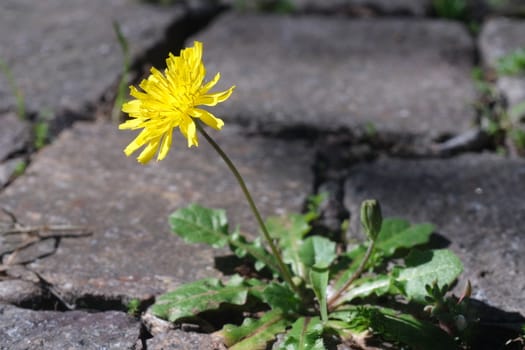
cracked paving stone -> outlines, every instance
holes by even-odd
[[[18,350],[55,349],[86,350],[91,349],[95,350],[104,349],[113,350],[136,349],[135,345],[140,336],[140,323],[125,313],[113,311],[94,313],[89,313],[81,311],[59,312],[51,311],[34,311],[0,304],[0,349]]]
[[[0,114],[0,163],[4,161],[14,154],[23,151],[30,139],[30,132],[29,125],[25,122],[19,119],[18,117],[11,113]]]
[[[108,123],[80,123],[64,133],[51,145],[39,152],[25,174],[0,194],[0,203],[17,216],[22,225],[60,224],[83,225],[92,228],[92,236],[61,239],[56,253],[28,264],[28,268],[39,273],[65,302],[74,305],[77,301],[99,299],[125,303],[132,298],[147,300],[183,282],[219,274],[214,268],[214,258],[226,255],[226,250],[217,251],[207,246],[188,244],[169,232],[168,215],[179,208],[195,203],[209,207],[226,208],[232,231],[239,224],[242,232],[257,234],[257,226],[238,186],[222,161],[203,138],[199,147],[188,149],[183,136],[176,137],[170,155],[162,162],[153,161],[146,166],[138,164],[133,157],[125,157],[122,150],[134,138],[135,133],[119,131],[116,126]],[[222,132],[213,132],[213,136],[232,158],[245,178],[263,216],[276,215],[292,211],[300,211],[313,183],[312,164],[314,151],[302,141],[294,142],[243,136],[235,126],[227,125]]]
[[[496,67],[499,59],[504,56],[510,54],[516,50],[525,48],[525,20],[517,20],[506,18],[496,18],[487,21],[484,25],[480,34],[479,43],[482,59],[485,65]],[[509,106],[509,110],[518,105],[525,102],[525,78],[522,74],[517,76],[499,76],[497,82],[497,87],[503,94],[507,100]]]
[[[69,1],[57,0],[36,1],[30,0],[2,0],[0,4],[0,56],[10,68],[19,88],[24,95],[28,111],[32,112],[59,113],[70,114],[70,118],[83,113],[88,104],[95,103],[110,86],[117,81],[122,70],[123,64],[122,52],[112,26],[113,20],[118,22],[125,37],[129,43],[132,60],[137,59],[149,49],[164,39],[165,32],[169,25],[182,18],[184,13],[181,7],[153,6],[130,0],[73,0]],[[3,74],[0,74],[0,110],[16,107],[16,101]]]
[[[229,120],[233,119],[265,128],[306,126],[335,131],[342,127],[365,127],[397,133],[434,135],[459,133],[468,129],[474,119],[474,112],[470,105],[476,95],[470,77],[473,60],[473,42],[463,26],[449,21],[429,20],[328,18],[315,16],[300,17],[230,13],[222,16],[193,38],[204,42],[204,58],[208,70],[222,72],[221,87],[236,85],[237,89],[228,102],[218,107],[218,114]]]
[[[6,280],[0,280],[0,303],[12,304],[19,305],[23,305],[27,304],[31,305],[41,299],[43,295],[43,290],[38,286],[34,283],[27,281],[11,279]]]
[[[450,248],[460,257],[465,267],[455,292],[462,290],[466,279],[472,281],[473,297],[509,312],[519,312],[525,316],[525,255],[525,236],[522,229],[525,224],[525,203],[522,195],[525,190],[525,162],[521,160],[510,160],[494,155],[483,154],[479,155],[463,155],[452,159],[418,160],[382,159],[374,163],[354,166],[345,184],[345,203],[353,215],[353,232],[361,232],[357,219],[361,200],[374,197],[380,201],[385,217],[392,216],[405,218],[415,223],[428,222],[435,225],[437,233],[450,242]]]

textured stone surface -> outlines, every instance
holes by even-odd
[[[140,331],[140,324],[124,313],[111,311],[92,314],[80,311],[63,312],[43,311],[33,311],[0,304],[0,349],[19,350],[48,349],[69,349],[73,350],[80,349],[86,350],[91,349],[95,350],[104,349],[112,350],[133,349],[139,337]]]
[[[497,18],[488,21],[483,27],[480,35],[479,44],[482,57],[484,63],[489,66],[495,67],[500,58],[513,52],[518,49],[525,48],[525,20],[515,20],[504,18]],[[520,103],[525,102],[525,76],[502,76],[498,78],[497,85],[507,99],[510,108]]]
[[[226,14],[213,23],[207,30],[194,38],[205,42],[205,58],[210,72],[221,71],[223,88],[235,83],[239,87],[228,103],[217,108],[227,120],[235,119],[270,127],[276,124],[280,127],[304,125],[328,129],[361,126],[373,123],[377,129],[397,132],[434,134],[459,132],[467,128],[475,115],[469,106],[475,94],[470,79],[473,44],[464,27],[453,22],[391,19],[365,20],[303,16],[297,17],[266,15],[246,15]]]
[[[355,11],[361,10],[362,11],[369,10],[373,13],[376,13],[388,15],[398,14],[406,15],[404,14],[421,16],[426,14],[430,8],[431,2],[430,0],[323,0],[295,0],[291,2],[294,3],[297,8],[302,9],[316,11],[348,10]]]
[[[359,165],[352,169],[346,184],[346,203],[354,216],[354,232],[359,231],[356,214],[362,199],[375,198],[381,202],[385,216],[403,217],[414,222],[429,222],[435,224],[438,233],[451,241],[450,249],[460,256],[466,268],[458,286],[462,288],[466,278],[472,281],[473,297],[509,311],[518,311],[525,314],[525,258],[525,235],[522,229],[525,224],[525,205],[522,194],[525,190],[525,160],[511,160],[489,155],[466,155],[445,160],[407,160],[383,159],[375,163]]]
[[[206,246],[189,245],[170,233],[167,216],[175,210],[194,202],[204,206],[226,208],[231,222],[232,231],[240,223],[242,231],[258,233],[255,222],[234,179],[221,160],[203,139],[199,148],[188,149],[182,136],[177,137],[167,160],[141,167],[133,158],[126,158],[121,150],[133,139],[134,134],[118,131],[117,126],[103,123],[89,124],[82,123],[61,135],[55,143],[42,151],[27,170],[26,175],[7,188],[0,196],[0,203],[10,209],[24,225],[65,223],[92,227],[93,233],[90,237],[63,238],[55,254],[36,261],[28,266],[40,273],[67,302],[74,303],[76,298],[100,297],[109,300],[128,300],[133,297],[147,299],[178,283],[217,274],[213,267],[215,255],[224,255]],[[313,182],[310,171],[311,163],[309,148],[300,142],[290,142],[242,136],[234,126],[228,125],[221,133],[212,133],[238,166],[244,176],[264,216],[300,210]]]
[[[130,46],[132,57],[137,58],[147,49],[162,40],[167,26],[181,17],[182,13],[178,8],[155,7],[131,0],[96,0],[92,1],[74,0],[69,1],[57,0],[38,1],[26,0],[5,0],[0,2],[0,57],[9,65],[18,86],[24,94],[29,111],[37,112],[47,110],[64,113],[68,111],[75,113],[81,113],[86,104],[96,102],[107,88],[117,80],[122,69],[122,54],[111,23],[117,20]],[[0,110],[15,107],[15,99],[4,76],[0,73]]]
[[[29,303],[30,304],[36,301],[42,297],[42,289],[35,284],[27,281],[17,280],[2,280],[0,283],[0,303],[6,303],[18,305]]]
[[[147,350],[192,350],[196,349],[207,350],[226,350],[226,347],[217,339],[213,339],[213,336],[207,334],[191,333],[178,330],[175,330],[159,335],[147,340]]]
[[[30,139],[30,130],[28,125],[13,114],[0,114],[0,163],[12,155],[23,150]]]

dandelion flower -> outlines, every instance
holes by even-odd
[[[170,53],[166,61],[167,67],[163,74],[158,70],[152,67],[150,76],[142,81],[139,86],[143,91],[131,86],[130,93],[135,99],[124,104],[122,110],[132,118],[119,125],[119,129],[143,129],[135,139],[125,148],[124,153],[128,156],[145,146],[136,160],[143,164],[147,163],[158,153],[157,160],[163,160],[168,153],[172,142],[173,129],[178,128],[188,142],[188,147],[198,146],[198,141],[195,118],[214,129],[219,130],[223,127],[224,122],[199,106],[214,106],[228,99],[234,90],[235,86],[221,92],[209,93],[209,90],[220,80],[220,72],[210,81],[204,84],[206,72],[202,59],[202,42],[194,41],[194,47],[182,49],[179,57]]]

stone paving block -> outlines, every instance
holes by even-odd
[[[0,163],[18,152],[23,151],[30,139],[30,132],[29,125],[15,116],[14,114],[0,114]]]
[[[384,15],[405,15],[422,16],[429,12],[431,0],[324,0],[293,0],[292,2],[297,8],[312,11],[321,11],[323,12],[337,10],[364,11],[369,10],[373,13],[378,13]]]
[[[85,225],[92,228],[93,236],[80,238],[63,238],[55,254],[38,260],[28,266],[52,284],[66,302],[75,303],[76,299],[99,297],[111,301],[128,300],[132,298],[148,299],[181,282],[219,274],[214,268],[214,257],[224,255],[226,251],[218,252],[208,247],[187,244],[169,232],[168,215],[175,210],[194,202],[204,206],[227,209],[232,231],[239,223],[243,232],[257,233],[256,224],[233,177],[221,160],[202,138],[200,148],[188,149],[182,136],[176,137],[173,148],[166,160],[143,166],[122,153],[123,148],[132,140],[135,134],[116,130],[118,126],[104,123],[81,123],[61,135],[55,142],[39,153],[23,177],[18,179],[0,195],[0,203],[16,215],[22,224],[60,224]],[[310,170],[314,152],[303,143],[242,136],[235,126],[227,125],[221,133],[213,132],[213,136],[226,150],[244,175],[263,216],[301,210],[306,196],[310,192],[313,181]]]
[[[312,12],[336,14],[341,13],[349,13],[352,15],[361,15],[365,16],[370,15],[401,15],[422,16],[428,13],[431,4],[431,0],[290,0],[289,2],[292,6],[294,12]],[[257,4],[264,4],[264,0],[260,1],[245,2],[240,6],[236,5],[236,0],[221,0],[221,3],[231,6],[235,9],[248,10],[257,10]]]
[[[116,82],[122,70],[122,53],[112,26],[113,20],[118,22],[124,35],[129,42],[132,58],[137,59],[149,48],[163,40],[166,28],[171,24],[182,17],[184,11],[179,7],[169,7],[146,5],[138,1],[128,0],[72,0],[68,1],[58,0],[35,1],[31,0],[2,0],[0,4],[0,58],[7,63],[13,74],[16,83],[23,93],[30,112],[48,111],[62,113],[82,114],[87,104],[95,103],[110,86]],[[0,74],[0,110],[15,107],[15,99],[3,74]]]
[[[352,169],[345,186],[345,203],[353,214],[353,232],[361,232],[357,220],[361,201],[368,198],[377,198],[382,205],[384,216],[402,217],[415,222],[430,222],[436,226],[436,232],[451,242],[449,248],[459,255],[465,266],[465,270],[458,285],[457,291],[463,288],[465,282],[468,278],[472,283],[474,297],[507,311],[517,311],[525,316],[525,255],[525,234],[523,230],[525,223],[523,194],[525,190],[525,162],[521,160],[510,160],[494,155],[465,155],[451,159],[418,160],[382,159],[374,163],[358,165]]]
[[[226,350],[226,348],[221,341],[208,334],[186,332],[178,330],[175,330],[159,335],[147,340],[147,348],[150,350],[192,350],[196,349],[207,350]]]
[[[46,311],[35,311],[17,308],[13,306],[0,304],[0,349],[19,350],[53,349],[86,350],[97,350],[104,349],[113,350],[136,349],[135,345],[140,335],[140,323],[124,313],[114,311],[95,313],[89,313],[81,311],[62,312]]]
[[[484,64],[490,66],[495,67],[500,58],[513,52],[518,49],[525,48],[525,20],[516,20],[505,18],[496,18],[486,22],[482,29],[479,40],[479,44],[482,57]],[[497,85],[506,98],[510,108],[519,104],[525,101],[525,75],[518,76],[502,76],[498,78]]]
[[[475,95],[470,79],[473,57],[473,42],[465,29],[460,24],[446,21],[390,19],[366,20],[309,16],[296,17],[271,15],[237,14],[225,14],[194,38],[204,42],[204,57],[209,72],[220,71],[222,75],[221,87],[238,85],[228,104],[219,107],[220,114],[229,120],[234,119],[267,127],[281,127],[308,126],[329,130],[373,124],[376,130],[407,134],[427,134],[458,133],[468,128],[474,119],[474,112],[469,105]]]

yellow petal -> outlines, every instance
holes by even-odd
[[[157,141],[151,141],[147,146],[140,154],[137,158],[138,162],[142,164],[145,164],[151,160],[155,154],[158,149],[160,141],[156,140]]]
[[[214,87],[219,80],[220,78],[220,73],[217,73],[212,80],[201,87],[200,92],[202,94],[206,94],[210,89]]]
[[[160,151],[158,155],[157,160],[162,160],[166,157],[169,152],[172,142],[172,136],[173,132],[171,127],[168,132],[166,132],[162,140],[161,146],[160,147]]]
[[[230,97],[234,90],[235,86],[233,86],[229,89],[221,92],[210,94],[204,95],[197,98],[196,103],[197,105],[201,105],[214,106],[221,102],[225,101],[226,100]]]
[[[122,105],[122,111],[125,113],[132,115],[140,115],[141,111],[141,107],[142,103],[141,100],[132,100],[127,102]]]
[[[198,118],[203,121],[202,122],[216,130],[220,130],[224,125],[224,121],[220,119],[215,117],[214,115],[207,111],[202,109],[198,109],[196,108],[190,111],[190,115],[196,118]]]
[[[196,127],[194,122],[191,118],[187,118],[181,122],[180,126],[180,130],[183,135],[187,139],[188,147],[192,147],[193,145],[198,146],[198,141],[196,133]]]

